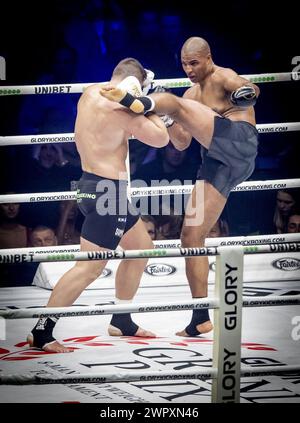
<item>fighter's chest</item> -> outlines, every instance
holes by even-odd
[[[201,89],[197,87],[197,88],[194,93],[194,98],[195,100],[200,102],[205,105],[218,112],[223,109],[225,104],[227,103],[227,99],[223,89],[222,91],[219,87],[214,85],[214,84],[210,84]]]

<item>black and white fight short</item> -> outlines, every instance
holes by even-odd
[[[85,217],[81,231],[81,236],[85,239],[101,247],[114,250],[118,245],[123,235],[135,225],[140,216],[128,200],[127,195],[127,180],[117,180],[105,178],[88,172],[83,172],[82,176],[78,183],[77,198],[78,207]]]

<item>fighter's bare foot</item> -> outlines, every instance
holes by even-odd
[[[61,344],[57,341],[53,341],[53,342],[45,344],[41,349],[47,352],[60,353],[69,353],[74,351],[74,349],[66,347]],[[27,340],[28,344],[29,342],[30,347],[36,348],[36,346],[34,344],[34,340],[32,335],[28,335]]]
[[[196,326],[196,328],[199,333],[199,335],[209,332],[213,329],[213,326],[210,320],[207,321],[202,323]],[[188,337],[192,336],[188,334],[185,329],[176,333],[177,336]]]
[[[138,327],[138,329],[134,335],[132,336],[141,337],[150,337],[148,338],[156,337],[156,336],[153,332],[143,329],[140,327]],[[109,325],[108,330],[108,334],[111,336],[129,336],[127,335],[122,333],[122,331],[118,328],[112,325]]]
[[[125,90],[118,87],[114,87],[110,85],[105,85],[107,86],[103,86],[100,90],[100,94],[104,97],[111,101],[117,102],[128,108],[134,112],[139,114],[144,112],[144,107],[143,103]]]

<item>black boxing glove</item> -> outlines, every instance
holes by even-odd
[[[237,106],[245,108],[250,107],[255,105],[257,97],[256,98],[256,93],[253,87],[251,86],[242,86],[236,90],[231,93],[230,99],[233,104]]]

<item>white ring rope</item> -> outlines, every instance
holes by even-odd
[[[218,369],[210,367],[209,368],[199,369],[197,371],[183,370],[179,372],[165,370],[161,371],[149,371],[145,372],[141,371],[134,371],[118,373],[102,373],[71,375],[67,375],[62,377],[58,377],[53,375],[45,376],[26,374],[4,375],[0,376],[0,385],[5,385],[46,384],[60,384],[83,383],[97,383],[120,382],[145,381],[193,379],[205,380],[207,379],[216,378]]]
[[[0,385],[33,385],[56,384],[91,383],[100,383],[148,381],[172,380],[195,379],[201,380],[212,379],[217,379],[218,368],[210,367],[191,371],[190,370],[170,371],[166,370],[158,371],[135,371],[115,373],[84,373],[77,375],[66,375],[58,377],[54,375],[22,374],[13,374],[0,376]],[[240,377],[268,376],[282,374],[300,374],[300,365],[283,365],[281,366],[266,366],[260,367],[241,366]]]
[[[160,312],[165,311],[176,311],[198,309],[214,309],[219,307],[219,301],[215,298],[205,298],[201,299],[194,299],[182,301],[176,301],[160,303],[139,303],[110,305],[98,306],[79,306],[50,308],[44,308],[8,310],[0,310],[0,316],[7,319],[35,318],[52,316],[63,317],[93,316],[98,315],[104,315],[128,313]]]
[[[10,194],[0,195],[0,203],[28,203],[54,201],[76,200],[77,196],[76,191],[63,191],[61,192],[32,193],[18,194]],[[295,179],[284,179],[276,180],[254,181],[246,181],[236,186],[232,191],[233,192],[281,189],[296,188],[300,188],[300,178]],[[178,195],[191,194],[194,185],[171,185],[169,186],[157,186],[138,188],[131,187],[130,194],[132,198],[149,196],[168,195]]]
[[[205,243],[205,247],[232,246],[240,245],[247,246],[267,244],[293,242],[300,242],[300,233],[287,233],[285,234],[275,234],[251,236],[228,237],[210,238],[206,238]],[[56,246],[16,248],[6,249],[1,249],[1,254],[5,255],[18,254],[41,253],[47,254],[60,253],[65,253],[80,252],[80,244],[75,244],[73,245],[66,245]],[[154,248],[181,248],[181,243],[180,239],[154,240]]]
[[[54,133],[52,134],[24,135],[16,136],[0,136],[0,146],[25,145],[32,145],[52,143],[63,143],[74,142],[74,133]],[[287,132],[300,131],[300,122],[287,122],[283,123],[257,124],[256,127],[259,133],[265,134],[270,133],[278,133]]]
[[[77,83],[55,84],[40,85],[2,86],[0,88],[0,96],[15,95],[38,94],[62,94],[81,93],[89,86],[99,82],[94,82],[92,83]],[[243,77],[254,83],[280,82],[289,81],[298,81],[300,78],[300,72],[288,72],[286,73],[267,73],[263,74],[241,75]],[[165,79],[154,80],[152,84],[152,88],[159,86],[163,86],[167,88],[183,88],[193,86],[192,82],[187,78],[171,78]],[[101,84],[105,84],[109,81],[105,82],[101,82]]]
[[[41,307],[32,309],[8,309],[0,310],[0,318],[13,319],[36,318],[54,316],[58,318],[67,317],[92,316],[128,313],[164,312],[175,311],[180,311],[198,309],[215,309],[219,308],[219,299],[206,297],[202,299],[194,299],[176,302],[174,301],[170,302],[158,303],[153,302],[149,303],[124,304],[97,306],[81,306],[46,308]],[[274,295],[266,297],[262,296],[253,297],[249,296],[243,296],[243,307],[266,307],[281,306],[300,305],[300,295],[294,295],[278,296]]]
[[[50,254],[45,253],[3,254],[0,249],[0,263],[13,264],[28,262],[50,262],[67,261],[114,260],[129,259],[152,258],[181,257],[215,256],[220,254],[220,248],[231,250],[236,247],[224,246],[226,247],[200,247],[178,248],[153,249],[145,250],[115,250],[93,251],[82,251],[62,254],[58,253]],[[246,254],[260,254],[280,252],[300,252],[300,243],[296,242],[292,243],[278,243],[261,245],[243,246],[239,248]]]

